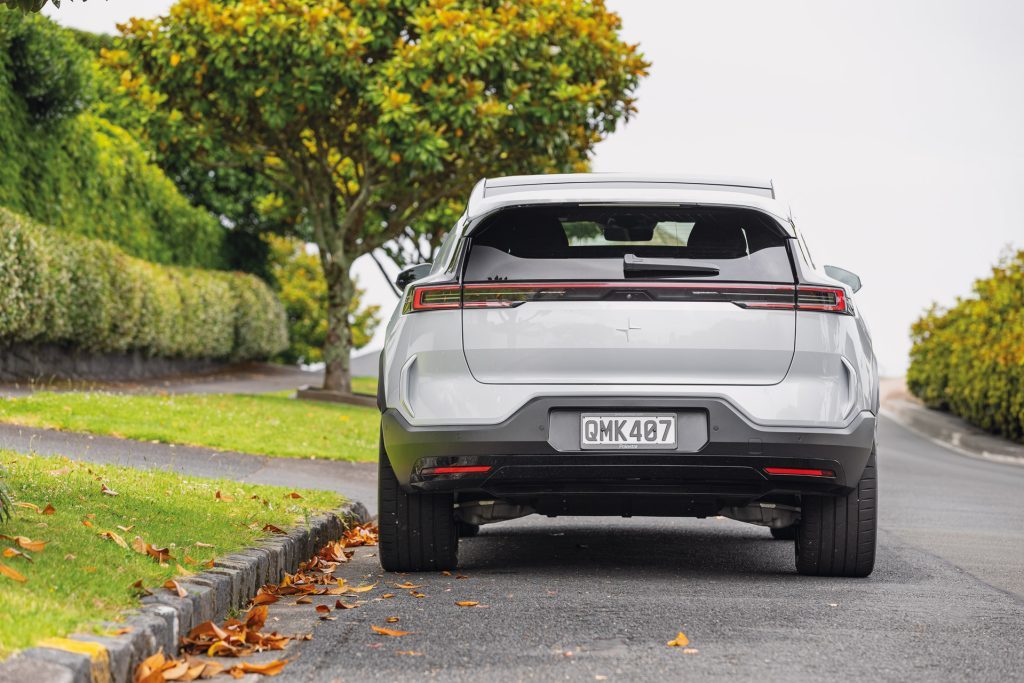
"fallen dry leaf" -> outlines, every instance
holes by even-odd
[[[313,601],[311,597],[304,596],[297,599],[295,603],[297,605],[308,604],[312,604]]]
[[[106,486],[106,484],[101,484],[101,493],[105,495],[112,496],[119,496],[118,492],[115,491]]]
[[[130,627],[122,627],[110,631],[107,635],[112,636],[118,636],[130,633],[134,630]]]
[[[194,576],[196,573],[184,567],[180,564],[176,564],[176,570],[179,576]]]
[[[687,647],[683,649],[683,653],[686,654],[698,654],[699,650],[695,648],[691,648]]]
[[[82,519],[82,524],[87,527],[92,528],[93,524],[87,519]]]
[[[166,589],[177,594],[181,598],[185,598],[187,595],[187,591],[175,581],[168,579],[163,585]]]
[[[319,614],[324,615],[328,615],[332,611],[330,606],[321,604],[315,607],[315,611]]]
[[[103,531],[97,533],[102,538],[106,538],[115,542],[116,544],[125,549],[129,549],[129,546],[121,536],[115,532],[111,531]]]
[[[70,472],[70,468],[64,467],[66,468],[62,468],[48,471],[49,476],[62,476]]]
[[[379,627],[375,625],[370,625],[373,632],[378,634],[393,637],[398,637],[407,635],[413,632],[395,630],[383,627]]]
[[[400,621],[400,618],[396,616],[393,616],[386,618],[385,622],[390,623],[396,623]]]
[[[454,604],[461,607],[474,607],[479,605],[479,601],[458,601]]]
[[[406,656],[423,656],[422,652],[407,650],[409,651],[396,651],[396,654]]]
[[[36,541],[24,536],[9,536],[0,534],[0,539],[12,541],[22,548],[32,552],[42,552],[45,548],[48,542],[44,541]]]
[[[380,596],[381,598],[386,599],[394,598],[396,594],[390,593],[385,593]]]
[[[134,527],[134,525],[128,526],[117,525],[118,529],[125,533],[129,533]]]
[[[212,544],[205,543],[201,542],[196,542],[195,545],[196,547],[205,548],[213,548],[216,547]]]
[[[340,599],[336,601],[335,606],[336,609],[353,609],[358,607],[358,605],[352,604],[347,604],[343,602]]]
[[[14,548],[3,548],[3,556],[9,559],[13,557],[19,557],[23,559],[29,560],[31,562],[33,561],[32,556],[28,554]]]
[[[367,585],[363,585],[356,587],[348,587],[347,590],[348,592],[357,593],[362,593],[367,592],[374,589],[377,585],[377,583]]]
[[[423,585],[417,585],[410,582],[406,582],[402,584],[395,584],[395,587],[401,589],[412,589],[421,588]]]
[[[285,495],[285,497],[293,499],[302,499],[303,497],[299,494],[296,492],[291,492]]]
[[[260,593],[253,599],[252,603],[254,606],[274,604],[281,598],[272,594],[266,593]]]
[[[460,574],[459,574],[454,577],[457,579],[466,579],[471,578],[468,576]]]
[[[420,599],[427,597],[426,594],[419,592],[413,591],[409,591],[409,594],[415,598]]]
[[[679,632],[675,639],[668,642],[667,645],[671,647],[686,647],[690,642],[686,635],[682,632]]]
[[[262,531],[285,535],[287,532],[280,528],[272,524],[267,523],[262,527]]]
[[[267,676],[275,676],[281,672],[289,660],[286,659],[282,660],[275,660],[262,664],[258,664],[243,662],[232,667],[228,671],[233,677],[238,678],[245,674],[250,673],[261,674]]]
[[[73,554],[69,553],[65,555],[64,560],[67,561],[74,561],[77,557]]]
[[[27,581],[27,578],[12,568],[0,563],[0,575],[4,576],[12,580],[23,583]]]
[[[144,586],[142,578],[133,583],[131,587],[136,590],[141,592],[142,595],[148,596],[153,594],[149,589]]]
[[[223,493],[218,489],[215,494],[215,499],[224,502],[234,502],[235,499],[231,496]]]

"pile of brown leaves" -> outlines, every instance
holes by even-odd
[[[250,673],[275,676],[282,671],[288,660],[275,660],[261,664],[242,662],[229,668],[217,662],[199,659],[188,655],[181,659],[166,658],[161,651],[145,660],[136,668],[134,679],[135,683],[163,683],[167,681],[178,681],[185,682],[208,679],[225,672],[236,679]]]
[[[265,634],[261,632],[267,617],[267,606],[258,604],[250,609],[243,620],[229,619],[222,626],[218,626],[210,620],[193,628],[187,636],[182,638],[183,651],[192,654],[204,654],[208,656],[222,656],[241,657],[269,650],[283,650],[294,637],[275,633]]]

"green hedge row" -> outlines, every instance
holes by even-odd
[[[285,315],[281,303],[266,284],[252,275],[157,265],[129,256],[108,242],[79,237],[47,228],[0,208],[0,342],[51,342],[95,352],[119,352],[137,349],[158,356],[241,360],[270,357],[288,347]]]
[[[949,410],[980,427],[1018,441],[1024,441],[1024,250],[1003,258],[990,277],[974,282],[974,296],[960,300],[952,309],[944,310],[934,306],[912,327],[913,344],[907,378],[908,388],[931,407]]]
[[[91,103],[97,98],[94,56],[75,43],[70,34],[43,16],[2,11],[0,18],[0,204],[58,229],[111,241],[130,254],[153,262],[211,268],[224,267],[223,242],[226,231],[212,214],[193,205],[151,160],[147,152],[129,133],[91,112]]]

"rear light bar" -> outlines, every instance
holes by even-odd
[[[822,469],[802,468],[773,467],[765,467],[764,471],[770,475],[801,476],[822,477],[835,477],[833,470]]]
[[[645,301],[722,302],[731,303],[742,308],[813,311],[852,314],[844,290],[829,287],[730,283],[623,282],[490,283],[430,285],[412,288],[404,301],[403,313],[436,310],[515,307],[531,301]]]
[[[491,470],[491,466],[444,466],[440,467],[424,468],[421,472],[422,475],[427,476],[449,474],[485,473]]]

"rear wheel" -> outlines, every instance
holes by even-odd
[[[815,496],[804,496],[801,502],[801,519],[796,536],[796,562],[798,573],[806,575],[849,577],[866,577],[872,572],[875,560],[877,509],[877,475],[874,449],[858,486],[846,496],[837,497]]]
[[[389,461],[381,438],[379,452],[378,502],[379,506],[379,556],[382,568],[388,571],[435,571],[453,569],[457,566],[458,537],[454,509],[453,494],[437,493],[407,493],[401,488]]]
[[[779,528],[770,528],[771,536],[777,540],[795,540],[797,533],[797,526],[795,525]]]

